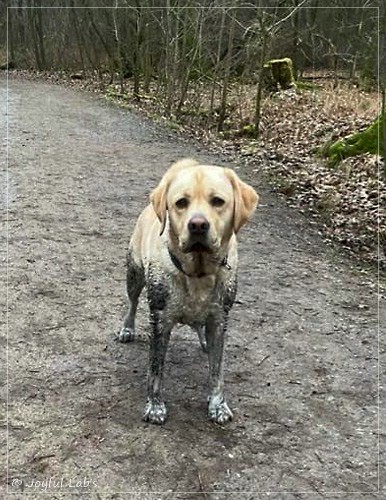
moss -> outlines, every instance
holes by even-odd
[[[282,59],[273,59],[269,61],[263,66],[264,78],[264,83],[266,88],[270,90],[277,90],[278,87],[283,90],[297,86],[294,78],[293,69],[293,64],[291,58],[284,58]]]
[[[341,161],[346,158],[366,153],[385,155],[384,144],[384,116],[379,116],[370,126],[363,131],[353,134],[345,138],[332,143],[328,143],[319,150],[320,154],[328,159],[328,163],[333,166],[338,164]]]

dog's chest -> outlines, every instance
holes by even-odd
[[[201,323],[205,323],[208,313],[215,307],[218,302],[214,280],[211,276],[207,278],[195,279],[187,280],[184,286],[177,285],[172,288],[170,309],[176,321],[188,324]]]

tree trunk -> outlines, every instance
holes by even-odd
[[[296,81],[299,77],[300,71],[300,66],[299,47],[301,42],[300,37],[300,12],[298,9],[293,16],[293,33],[292,44],[293,46],[292,51],[293,71]],[[299,4],[299,0],[294,0],[294,8],[297,9]]]
[[[354,54],[353,59],[350,70],[350,79],[355,79],[357,66],[358,56],[359,51],[357,47]],[[357,33],[358,39],[362,39],[363,24],[365,11],[366,9],[364,8],[359,10],[361,14],[358,26],[358,31]]]
[[[231,19],[231,24],[230,24],[228,40],[227,55],[226,55],[224,72],[223,85],[220,107],[218,123],[217,128],[218,131],[222,131],[223,129],[226,113],[227,100],[229,83],[231,66],[232,60],[232,55],[234,38],[235,22],[235,12]]]
[[[189,87],[190,77],[193,68],[197,58],[200,48],[201,41],[202,23],[202,9],[199,9],[197,15],[197,19],[195,37],[195,45],[192,49],[189,54],[186,54],[186,36],[188,31],[187,26],[187,19],[185,18],[184,34],[185,33],[183,46],[182,53],[184,57],[188,62],[185,68],[185,75],[181,78],[182,82],[179,101],[176,112],[177,116],[180,114]],[[189,9],[185,9],[187,13]]]
[[[15,60],[14,39],[13,22],[14,12],[16,12],[12,9],[8,9],[7,16],[7,51],[8,49],[7,58],[7,64],[8,68],[9,70],[9,66],[15,64]]]
[[[172,112],[176,81],[178,77],[179,55],[179,32],[180,28],[179,21],[179,15],[177,12],[175,27],[173,31],[170,1],[168,0],[167,27],[168,32],[169,44],[167,63],[167,77],[166,86],[167,90],[166,95],[166,111],[169,116]],[[174,30],[174,41],[172,36]]]
[[[262,45],[261,54],[259,65],[259,76],[255,101],[254,131],[254,136],[258,137],[260,132],[261,112],[261,107],[262,95],[264,84],[264,77],[265,79],[264,70],[264,64],[266,60],[267,54],[268,43],[269,35],[263,25],[262,41]]]
[[[114,56],[109,46],[95,22],[94,20],[92,11],[87,11],[88,17],[90,21],[91,25],[102,45],[105,51],[108,58],[110,70],[111,78],[111,84],[114,79]],[[98,60],[98,56],[96,52],[95,45],[94,46],[94,52],[96,60]]]
[[[26,42],[26,30],[25,23],[26,25],[25,18],[25,9],[21,8],[23,7],[23,0],[18,0],[17,18],[17,22],[19,26],[19,42],[21,46],[24,46]]]
[[[133,93],[136,100],[139,100],[140,90],[140,69],[141,63],[140,59],[141,55],[140,49],[142,32],[142,18],[141,9],[137,8],[135,12],[136,12],[135,23],[135,37],[134,44],[135,42],[133,63],[134,77]]]
[[[147,9],[143,9],[142,15],[143,19],[143,29],[144,51],[142,64],[143,80],[143,91],[148,94],[150,90],[150,85],[153,73],[151,53],[150,40],[151,32],[149,28],[150,21],[148,17]]]
[[[40,54],[37,37],[37,32],[35,28],[35,19],[36,13],[34,8],[33,8],[28,9],[29,26],[32,38],[33,47],[34,51],[34,55],[36,63],[36,66],[39,71],[43,69]],[[33,7],[31,4],[29,6]]]
[[[36,10],[35,17],[35,26],[37,41],[37,45],[40,55],[41,70],[47,69],[47,65],[44,40],[43,25],[42,14],[43,16],[43,9],[39,8],[33,10]],[[41,8],[41,0],[39,0],[37,6]]]
[[[214,107],[214,100],[216,88],[218,84],[217,80],[218,76],[219,69],[221,56],[223,36],[224,32],[225,25],[226,11],[224,7],[222,9],[220,29],[219,33],[217,50],[215,67],[213,74],[213,80],[211,90],[210,102],[208,118],[208,126],[210,120],[213,115]]]
[[[386,89],[384,86],[382,89],[382,121],[381,119],[382,127],[382,131],[380,131],[380,135],[381,139],[383,136],[383,159],[384,163],[383,170],[384,177],[386,180]]]
[[[74,9],[74,0],[70,0],[70,6],[73,7],[69,9],[69,17],[74,28],[75,36],[80,59],[80,61],[83,71],[85,70],[85,64],[84,60],[83,51],[84,42],[83,42],[79,28],[78,15],[79,15],[77,11],[79,9]]]

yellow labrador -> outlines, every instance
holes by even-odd
[[[191,159],[184,159],[172,165],[150,196],[150,203],[140,215],[130,242],[127,263],[127,288],[130,307],[119,335],[120,342],[133,341],[135,334],[135,316],[140,293],[146,284],[151,323],[150,354],[148,376],[147,402],[143,419],[158,424],[165,423],[167,411],[163,396],[163,371],[165,356],[172,327],[177,323],[185,323],[197,330],[202,347],[209,357],[209,382],[208,415],[212,421],[222,424],[232,419],[232,413],[225,400],[223,390],[223,354],[227,317],[235,299],[237,282],[237,249],[236,234],[255,210],[259,198],[252,187],[246,184],[230,169],[201,164]]]

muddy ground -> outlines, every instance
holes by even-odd
[[[148,341],[147,307],[143,300],[139,312],[139,336],[135,344],[123,345],[114,341],[125,311],[125,250],[137,214],[147,202],[148,194],[172,160],[192,155],[202,160],[224,165],[224,161],[138,116],[92,96],[47,84],[9,80],[9,154],[8,325],[2,320],[2,395],[6,398],[6,335],[8,330],[9,429],[8,470],[0,476],[0,497],[4,497],[8,481],[9,498],[83,498],[98,499],[197,498],[210,499],[377,498],[378,480],[382,489],[382,458],[378,463],[378,339],[376,274],[362,271],[334,248],[329,247],[301,215],[289,208],[263,185],[256,172],[238,171],[261,193],[261,206],[240,237],[239,297],[231,314],[225,376],[228,399],[236,418],[224,429],[206,421],[207,360],[195,336],[188,328],[175,329],[167,359],[166,382],[169,419],[163,428],[146,424],[141,419],[144,404]],[[2,156],[2,178],[5,182],[6,80],[0,80]],[[1,456],[6,470],[6,426],[3,422]],[[6,261],[6,226],[2,234],[2,263]],[[4,291],[8,275],[3,264],[1,278]],[[2,202],[2,220],[4,224],[6,191],[4,187]]]

